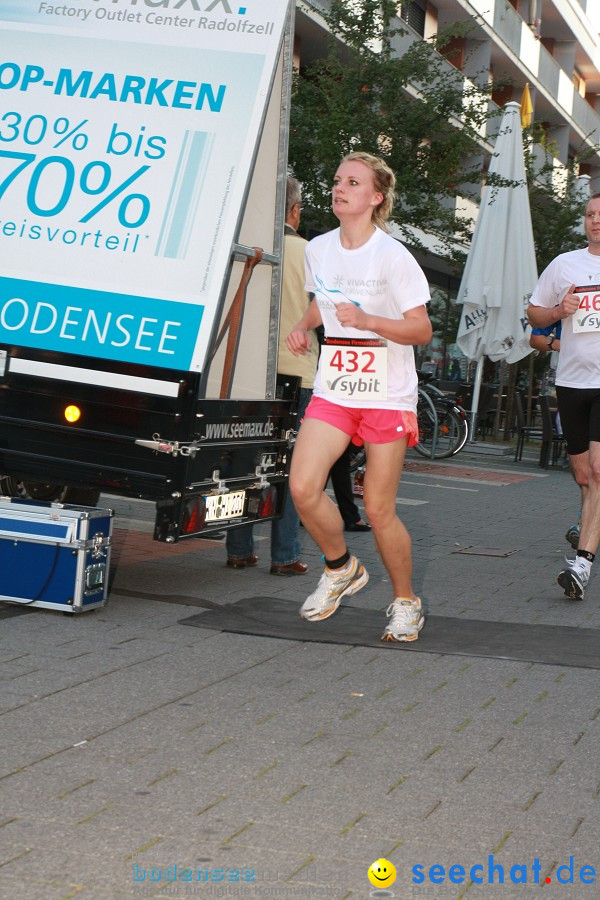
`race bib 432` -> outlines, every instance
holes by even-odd
[[[381,339],[327,338],[321,349],[321,379],[322,389],[332,398],[343,400],[363,400],[369,403],[387,400],[387,342]]]

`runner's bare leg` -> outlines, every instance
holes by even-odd
[[[412,577],[411,540],[407,530],[396,514],[396,497],[407,445],[407,438],[384,444],[366,444],[367,461],[364,480],[364,500],[367,516],[372,528],[380,555],[391,580],[394,593],[393,597],[413,598]]]
[[[600,443],[592,441],[587,452],[582,454],[577,454],[570,457],[572,469],[577,483],[583,486],[582,491],[583,498],[579,547],[584,550],[595,554],[600,542]]]
[[[293,453],[290,475],[290,488],[294,504],[304,527],[315,541],[327,559],[334,560],[343,556],[346,551],[346,544],[343,528],[343,521],[337,506],[323,490],[331,468],[348,445],[350,439],[348,435],[326,422],[310,418],[302,423]]]

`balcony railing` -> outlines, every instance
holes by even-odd
[[[561,102],[562,111],[569,115],[586,137],[593,143],[600,143],[600,117],[577,92],[565,72],[547,50],[535,39],[522,19],[506,1],[490,3],[490,0],[467,0],[466,4],[494,29],[497,35],[507,46],[532,72],[556,102]],[[560,160],[553,157],[538,143],[533,150],[537,168],[542,168],[543,161],[552,161],[548,176],[557,189],[566,182],[567,168]],[[406,24],[401,22],[404,33],[394,36],[393,49],[400,56],[407,52],[411,45],[423,39]],[[486,121],[480,136],[493,144],[499,129],[501,120],[499,116]],[[462,85],[465,95],[472,82],[450,63],[443,62],[448,75]],[[321,13],[330,9],[330,0],[301,0]],[[462,215],[470,215],[474,210],[470,204]],[[497,106],[490,101],[489,108],[498,110]],[[418,93],[419,84],[413,86]]]
[[[524,21],[508,2],[490,3],[490,0],[468,0],[464,7],[473,11],[494,30],[495,34],[539,82],[544,90],[566,117],[572,119],[578,129],[594,143],[600,142],[600,116],[579,94],[572,83],[570,74],[566,72],[540,42],[535,39]]]

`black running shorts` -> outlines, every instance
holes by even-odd
[[[582,389],[556,386],[556,392],[561,423],[563,434],[566,440],[568,453],[573,456],[586,452],[589,448],[590,441],[600,442],[600,388]]]

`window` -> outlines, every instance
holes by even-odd
[[[425,0],[402,0],[400,7],[400,18],[404,21],[423,38],[425,31],[426,3]]]
[[[586,93],[586,86],[585,81],[579,73],[575,70],[572,78],[575,89],[580,95],[580,96],[585,97]]]

